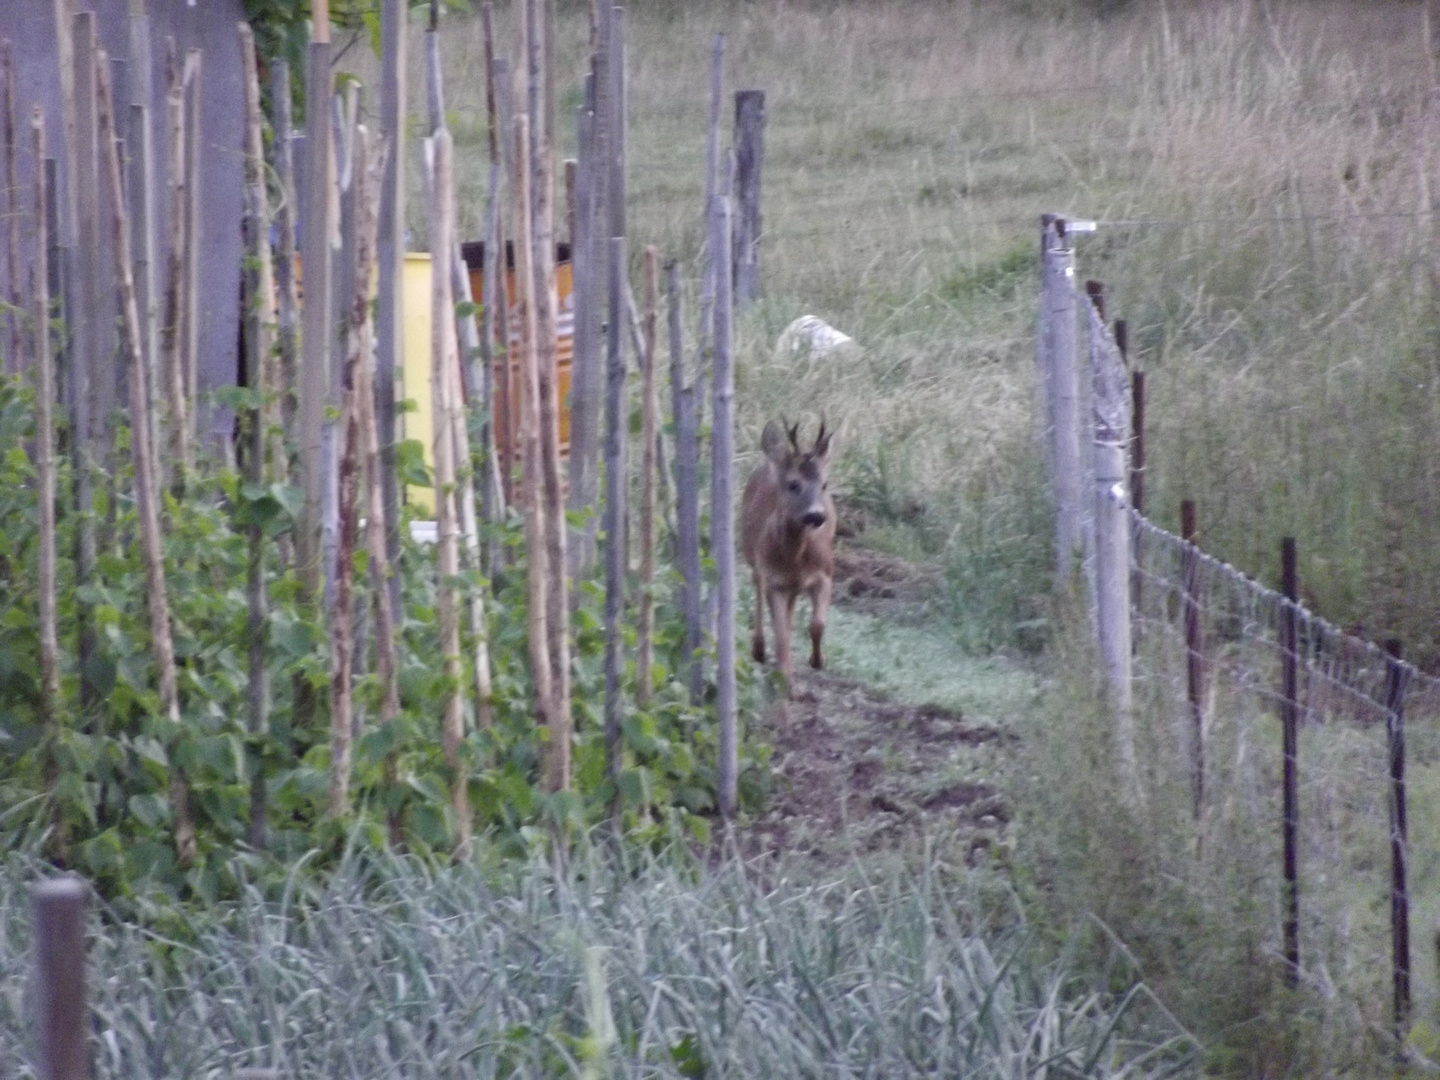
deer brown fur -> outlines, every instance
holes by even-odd
[[[833,585],[833,547],[837,512],[828,491],[827,475],[835,434],[827,431],[823,418],[812,449],[800,449],[798,424],[787,428],[773,420],[767,423],[761,438],[765,459],[747,481],[742,504],[743,555],[753,570],[756,602],[752,649],[756,661],[765,660],[764,613],[768,601],[774,628],[776,664],[785,676],[788,694],[793,677],[791,638],[795,603],[802,592],[811,598],[811,667],[821,669],[825,663],[822,642]]]

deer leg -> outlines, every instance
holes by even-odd
[[[825,576],[810,591],[812,610],[809,630],[812,646],[811,667],[817,670],[823,669],[825,665],[825,658],[822,648],[822,643],[828,611],[830,605],[833,585],[831,577]]]
[[[769,602],[774,628],[777,666],[785,678],[787,698],[792,694],[793,668],[791,653],[791,636],[795,595],[782,589],[770,589],[769,594]]]
[[[758,568],[752,571],[753,577],[756,606],[752,638],[752,656],[757,663],[763,663],[765,659],[764,620],[766,601],[766,586],[762,575]]]

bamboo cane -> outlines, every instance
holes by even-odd
[[[456,818],[456,854],[466,858],[471,850],[471,826],[461,748],[464,735],[460,643],[455,578],[459,571],[455,490],[456,484],[450,371],[458,367],[457,347],[449,263],[454,242],[450,206],[444,196],[451,182],[452,148],[449,133],[442,127],[429,140],[430,173],[428,187],[432,245],[432,395],[435,430],[433,454],[438,538],[437,567],[440,580],[437,609],[444,674],[447,688],[442,723],[442,744],[451,776],[451,805]]]
[[[296,418],[298,367],[299,300],[295,275],[296,236],[295,215],[297,194],[295,187],[290,73],[288,62],[277,58],[272,65],[271,94],[273,117],[275,173],[280,198],[275,217],[276,232],[275,267],[278,307],[277,342],[280,443],[288,449],[297,439]],[[299,478],[292,474],[295,462],[287,460],[281,475],[293,482]]]
[[[606,495],[604,521],[605,547],[605,691],[604,706],[607,776],[615,782],[624,764],[621,731],[623,704],[620,674],[623,665],[621,621],[623,617],[626,563],[625,532],[627,513],[627,485],[626,452],[628,432],[628,410],[626,406],[626,365],[620,321],[626,261],[626,242],[624,237],[613,237],[609,245],[607,364],[605,419]]]
[[[21,201],[17,170],[16,91],[12,46],[8,38],[0,42],[0,97],[4,97],[0,109],[0,145],[3,149],[4,180],[7,191],[6,208],[6,254],[8,298],[11,308],[8,319],[10,327],[7,367],[12,376],[22,371],[23,333],[21,322],[23,307],[20,278],[20,236],[21,226],[20,205]]]
[[[738,743],[735,658],[735,609],[736,605],[734,511],[731,489],[734,462],[733,431],[734,380],[731,333],[733,304],[731,276],[729,272],[732,225],[729,197],[718,194],[712,207],[710,242],[717,271],[714,316],[714,396],[712,450],[712,551],[717,565],[717,708],[719,724],[718,800],[721,816],[732,819],[738,805]]]
[[[388,151],[380,201],[377,252],[379,276],[376,358],[374,376],[374,425],[380,455],[379,476],[385,514],[387,562],[397,567],[401,556],[400,493],[395,460],[396,428],[396,370],[403,367],[405,196],[408,25],[406,0],[382,0],[382,58],[381,120]],[[400,582],[398,574],[388,580],[391,613],[401,609]]]
[[[637,650],[637,703],[642,708],[648,708],[652,687],[654,607],[656,481],[657,477],[656,446],[658,407],[655,370],[658,292],[658,255],[654,245],[644,248],[645,291],[644,348],[642,379],[642,440],[640,528],[640,599]]]
[[[189,407],[187,414],[188,434],[192,454],[196,453],[200,441],[199,424],[200,402],[199,370],[200,272],[200,237],[203,215],[201,203],[202,109],[203,102],[202,89],[203,53],[197,48],[186,52],[183,79],[186,98],[185,203],[185,254],[181,296],[184,312],[182,323],[182,354],[186,396]]]
[[[704,671],[700,649],[702,641],[700,608],[702,591],[699,507],[698,454],[695,421],[694,386],[686,386],[684,345],[678,265],[671,259],[666,268],[671,375],[672,405],[675,426],[676,548],[682,583],[681,609],[684,615],[684,648],[691,705],[698,705],[703,701]]]
[[[547,590],[549,585],[545,520],[546,505],[542,490],[542,459],[535,279],[532,265],[531,204],[529,149],[529,118],[522,114],[514,118],[512,190],[516,193],[514,216],[517,289],[519,293],[518,315],[521,321],[521,361],[520,425],[523,460],[522,476],[528,562],[528,620],[529,646],[538,724],[553,729],[556,714],[549,643]]]
[[[244,301],[246,382],[256,398],[245,419],[244,467],[247,483],[257,487],[266,482],[266,438],[265,403],[271,385],[267,377],[275,327],[274,294],[269,235],[270,217],[263,144],[260,93],[253,35],[248,24],[241,22],[237,27],[244,74],[245,116],[245,207],[244,230],[247,256]],[[256,741],[268,731],[270,696],[267,665],[267,631],[268,605],[264,530],[257,521],[248,528],[248,734]],[[252,748],[249,838],[250,847],[261,851],[265,846],[266,796],[262,762],[257,747]]]
[[[162,374],[168,406],[166,427],[170,442],[170,485],[178,494],[182,493],[191,466],[191,448],[182,356],[183,284],[186,274],[185,208],[187,201],[185,190],[185,121],[182,73],[175,40],[170,37],[167,41],[167,87],[166,112],[168,131],[168,185],[170,193],[169,222],[168,276],[161,336]]]
[[[178,731],[181,719],[155,481],[150,464],[153,460],[149,444],[148,401],[145,394],[141,329],[135,287],[129,259],[130,227],[123,192],[106,53],[101,48],[94,53],[99,135],[105,173],[113,208],[113,233],[127,363],[135,494],[146,577],[146,596],[158,676],[161,715]],[[192,862],[196,853],[195,827],[184,780],[178,764],[171,762],[171,793],[177,851],[182,866]]]
[[[46,738],[51,748],[46,755],[46,787],[52,799],[58,772],[54,750],[61,730],[61,698],[56,585],[56,472],[53,411],[55,396],[50,337],[47,191],[45,161],[45,127],[43,110],[36,105],[31,121],[35,168],[34,179],[35,246],[31,290],[32,355],[34,362],[36,417],[35,450],[39,511],[38,587],[39,591],[39,639],[41,674],[41,714]],[[59,813],[53,815],[57,829],[55,849],[62,856],[67,846]]]

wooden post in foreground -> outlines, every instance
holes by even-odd
[[[735,94],[736,199],[738,204],[734,258],[735,299],[741,307],[755,303],[760,294],[760,244],[762,233],[761,202],[765,115],[765,92],[761,90],[743,90]]]
[[[40,1054],[40,1077],[44,1080],[89,1080],[90,1072],[88,1043],[90,1022],[86,1001],[86,961],[85,926],[90,888],[77,876],[63,876],[38,883],[31,889],[33,980],[36,1030]]]
[[[717,195],[712,206],[709,239],[717,268],[714,316],[714,388],[711,548],[717,569],[718,616],[717,621],[717,707],[719,727],[718,785],[720,814],[727,820],[733,819],[738,809],[738,732],[735,631],[736,592],[734,510],[731,484],[734,470],[734,379],[732,345],[733,295],[729,272],[732,222],[729,196]]]
[[[18,374],[22,367],[23,337],[22,323],[24,304],[22,297],[20,264],[21,202],[17,169],[18,148],[16,87],[11,41],[6,39],[0,42],[0,149],[0,159],[3,163],[3,183],[7,193],[5,209],[5,248],[7,299],[11,307],[7,320],[10,329],[7,353],[7,369],[10,374]]]

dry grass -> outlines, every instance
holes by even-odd
[[[768,91],[763,302],[741,323],[741,447],[751,446],[766,415],[779,410],[846,418],[842,486],[877,505],[910,507],[931,554],[948,545],[951,563],[984,563],[998,536],[1011,545],[1042,517],[1031,428],[1032,258],[1038,213],[1046,210],[1115,222],[1080,244],[1081,274],[1106,279],[1113,313],[1127,317],[1151,384],[1151,508],[1165,522],[1183,497],[1198,499],[1206,545],[1257,574],[1267,572],[1279,534],[1300,536],[1303,579],[1326,615],[1426,645],[1440,586],[1435,466],[1440,413],[1431,313],[1430,186],[1421,90],[1427,75],[1416,5],[1397,3],[1097,5],[1123,11],[1103,20],[1082,3],[894,3],[638,4],[630,14],[630,224],[634,249],[653,242],[698,273],[708,54],[713,33],[727,33],[726,87]],[[463,232],[479,236],[486,171],[479,21],[454,16],[443,34],[450,118],[457,137]],[[855,337],[863,349],[848,358],[795,362],[772,355],[771,342],[795,316],[814,313]],[[583,7],[561,5],[562,138],[569,139],[588,38]],[[501,43],[513,54],[513,12],[500,10]],[[418,22],[411,91],[423,102]],[[413,184],[412,236],[423,247],[424,224]],[[1023,597],[986,617],[1024,618]]]

